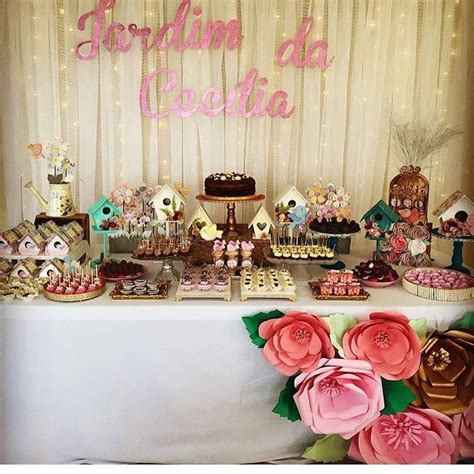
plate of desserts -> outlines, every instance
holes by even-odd
[[[360,282],[355,276],[353,270],[329,270],[324,278],[310,281],[308,283],[315,298],[319,300],[366,300],[370,295],[362,286]]]
[[[91,271],[89,274],[84,275],[84,273],[75,276],[69,275],[55,275],[50,277],[49,281],[44,284],[43,289],[43,293],[45,297],[51,300],[61,302],[76,302],[88,300],[99,296],[105,292],[106,287],[105,280]]]
[[[246,269],[241,271],[240,281],[241,301],[245,301],[249,298],[277,298],[288,299],[292,301],[296,301],[296,287],[292,277],[289,271],[285,269],[276,269],[272,268],[266,269],[260,268],[258,269],[255,268],[251,269]]]
[[[232,298],[231,287],[231,278],[226,267],[216,267],[213,265],[206,265],[198,269],[194,269],[186,266],[181,275],[176,296],[176,301],[188,298],[200,298],[223,299],[229,302]]]
[[[339,220],[335,217],[330,218],[324,218],[320,220],[315,219],[309,224],[309,228],[316,233],[322,236],[349,237],[360,232],[360,226],[356,221],[345,218]]]
[[[154,237],[153,238],[143,239],[133,253],[133,258],[145,260],[158,260],[176,258],[181,258],[189,254],[191,248],[192,240],[191,238],[179,237],[168,238]]]
[[[461,272],[449,269],[444,269],[432,267],[419,267],[407,270],[402,277],[402,285],[405,290],[417,296],[428,299],[440,301],[457,301],[468,300],[474,297],[474,278]]]
[[[302,263],[314,264],[319,262],[327,264],[335,259],[335,251],[326,245],[290,245],[272,244],[271,246],[264,249],[264,253],[267,259],[279,259],[280,261],[288,261],[289,264]]]
[[[171,283],[169,279],[158,279],[154,280],[138,279],[133,280],[124,280],[116,282],[115,287],[110,294],[112,299],[123,300],[159,300],[166,299],[168,296],[169,288]]]
[[[362,262],[354,268],[354,275],[366,286],[376,288],[381,288],[390,286],[396,284],[400,278],[398,274],[394,268],[382,260],[367,260],[369,261]]]
[[[109,281],[132,280],[140,278],[144,276],[146,270],[143,265],[128,261],[122,260],[118,262],[113,261],[107,262],[101,264],[99,270],[99,276]]]

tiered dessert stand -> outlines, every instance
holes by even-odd
[[[248,196],[228,197],[223,197],[200,194],[195,197],[196,199],[202,202],[217,203],[225,203],[227,211],[226,226],[224,233],[225,236],[230,237],[236,237],[239,235],[237,231],[237,224],[235,212],[235,205],[238,204],[248,202],[256,202],[264,200],[266,195],[260,194],[256,194]]]
[[[439,233],[439,228],[437,228],[432,230],[432,235],[440,239],[450,240],[453,241],[453,252],[450,266],[446,267],[448,269],[456,270],[464,273],[470,275],[471,273],[469,269],[463,266],[463,243],[470,243],[474,242],[474,237],[469,236],[461,237],[450,237],[443,235]]]

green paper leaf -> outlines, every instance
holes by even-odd
[[[313,446],[306,449],[303,455],[304,458],[325,463],[332,463],[340,461],[346,457],[350,444],[350,440],[346,440],[336,434],[331,435],[327,435],[322,438],[317,440]]]
[[[396,381],[387,380],[382,377],[382,384],[385,403],[385,406],[381,413],[385,415],[392,415],[404,411],[410,403],[416,400],[416,394],[400,380]]]
[[[410,320],[409,323],[410,327],[415,331],[421,342],[422,341],[426,338],[427,327],[427,323],[426,319],[422,318],[424,319]]]
[[[277,405],[273,408],[272,412],[288,419],[293,422],[301,420],[301,418],[294,400],[293,396],[297,391],[294,385],[294,381],[297,376],[293,376],[288,379],[286,384],[280,392],[278,397],[278,401]]]
[[[340,313],[334,313],[329,315],[329,319],[328,323],[330,328],[330,339],[332,343],[337,350],[340,356],[344,358],[344,353],[342,343],[343,337],[346,332],[352,328],[357,324],[357,320],[350,316]]]
[[[241,317],[245,325],[246,329],[250,336],[251,342],[261,349],[265,344],[266,340],[262,338],[258,335],[258,331],[259,325],[263,322],[267,320],[281,317],[284,313],[278,310],[276,310],[266,313],[261,312],[251,316]]]
[[[461,319],[454,322],[450,325],[449,329],[465,329],[474,330],[474,312],[469,312],[464,315]]]

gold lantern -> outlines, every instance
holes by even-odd
[[[391,180],[389,190],[389,203],[391,208],[396,211],[403,221],[410,224],[427,224],[428,214],[429,183],[426,177],[420,173],[421,169],[419,166],[408,165],[400,167],[400,173]]]

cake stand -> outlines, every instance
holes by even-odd
[[[237,223],[235,213],[235,205],[240,203],[251,202],[257,202],[265,199],[265,195],[261,194],[256,194],[248,196],[228,197],[223,197],[200,194],[195,197],[196,199],[202,202],[217,203],[225,203],[227,208],[226,229],[224,234],[229,237],[235,237],[239,235],[237,231]]]
[[[322,259],[318,261],[317,259],[297,259],[277,257],[272,256],[270,247],[264,247],[263,252],[266,260],[274,265],[281,265],[288,266],[291,274],[295,280],[306,281],[312,278],[312,274],[309,270],[311,266],[321,266],[321,267],[333,265],[337,263],[337,254],[335,254],[334,259]]]
[[[440,239],[449,240],[453,241],[453,250],[451,262],[451,266],[445,267],[448,269],[456,270],[464,273],[470,275],[471,273],[469,269],[463,266],[463,243],[474,242],[474,237],[470,236],[460,237],[451,237],[445,236],[439,233],[439,228],[437,228],[432,230],[432,235]]]
[[[317,236],[329,238],[335,238],[334,245],[334,252],[338,252],[338,239],[343,239],[350,238],[354,236],[360,232],[360,230],[356,232],[350,233],[333,234],[316,231],[313,230],[313,233]],[[339,260],[332,264],[322,264],[321,267],[327,270],[340,270],[345,268],[347,266],[340,260]],[[331,241],[329,241],[329,245],[331,246]]]

